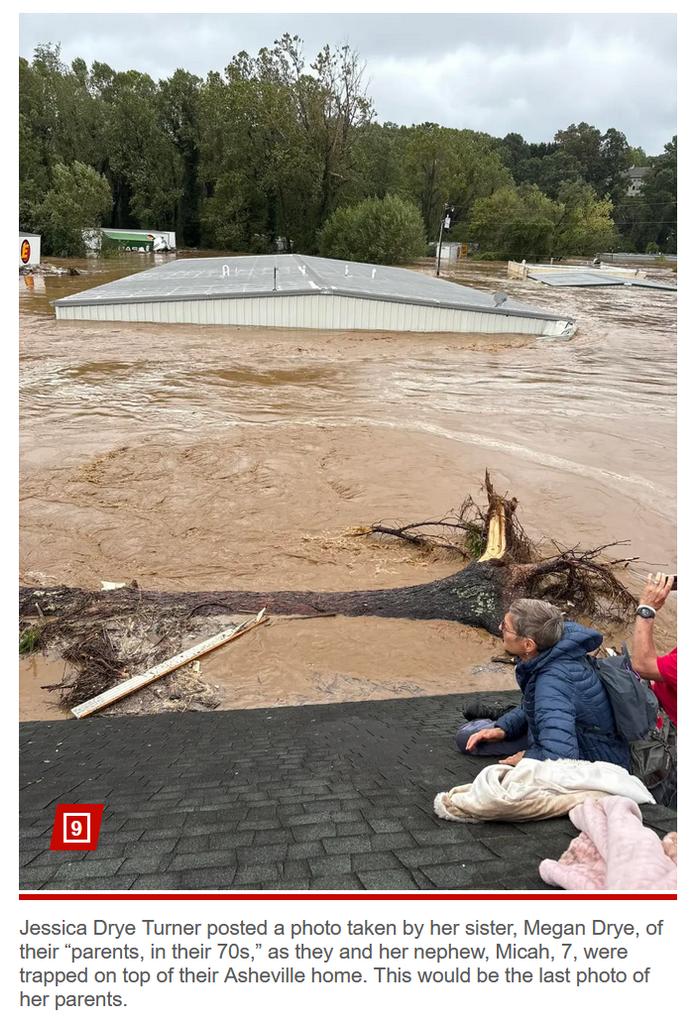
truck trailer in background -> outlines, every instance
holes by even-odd
[[[103,245],[113,247],[124,251],[141,252],[157,252],[174,251],[176,247],[176,235],[174,231],[142,229],[128,229],[96,228],[83,230],[83,237],[86,248],[89,252],[97,253],[102,250]]]

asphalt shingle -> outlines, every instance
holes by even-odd
[[[567,818],[519,824],[490,823],[466,825],[437,819],[431,809],[435,793],[470,781],[489,760],[458,754],[451,740],[461,717],[462,694],[434,697],[229,712],[90,718],[79,721],[26,722],[20,727],[20,887],[24,889],[262,890],[459,889],[546,889],[537,872],[541,859],[559,856],[577,832]],[[106,805],[99,846],[94,852],[55,853],[48,850],[56,804],[60,802],[101,802]],[[660,806],[642,807],[645,822],[661,834],[676,828],[676,812]]]

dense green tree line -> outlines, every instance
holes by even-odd
[[[389,217],[396,216],[406,234],[406,259],[428,238],[435,240],[445,202],[455,207],[451,239],[477,241],[493,255],[514,257],[586,254],[610,247],[675,249],[676,138],[657,159],[632,148],[621,131],[578,124],[559,131],[551,143],[529,143],[514,133],[499,139],[480,132],[445,128],[431,123],[409,126],[376,122],[359,57],[348,47],[325,47],[309,65],[298,38],[286,35],[254,56],[239,52],[222,73],[210,72],[205,79],[180,69],[161,82],[140,71],[116,71],[101,62],[63,64],[58,46],[39,46],[31,62],[20,59],[20,221],[23,229],[42,232],[49,254],[72,254],[80,244],[80,228],[101,225],[176,229],[180,245],[250,252],[271,251],[277,239],[299,252],[331,251],[346,258],[359,257],[358,239],[378,234],[367,225],[379,223],[386,250],[398,261],[402,242],[389,229]],[[650,167],[640,197],[627,198],[625,170],[642,162]]]

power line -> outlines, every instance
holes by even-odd
[[[644,207],[649,208],[654,207],[664,207],[673,205],[677,205],[677,200],[670,200],[665,202],[651,203],[644,202],[641,196],[639,197]],[[618,204],[613,206],[613,211],[616,212],[626,208],[631,209],[638,208],[634,205],[628,202]],[[469,208],[468,204],[461,205],[454,203],[448,203],[449,206],[456,210],[463,210]],[[604,201],[604,198],[598,198],[598,201]],[[547,198],[551,198],[544,193]],[[559,201],[555,199],[551,201]]]
[[[669,200],[664,202],[650,203],[643,200],[643,198],[639,195],[639,199],[643,202],[645,206],[657,206],[676,205],[678,200]],[[621,206],[632,206],[632,203],[627,202],[618,204],[618,208]]]

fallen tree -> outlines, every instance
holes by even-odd
[[[517,500],[496,494],[487,471],[485,478],[487,505],[483,510],[469,497],[456,514],[397,527],[378,523],[363,532],[388,535],[417,546],[451,548],[468,561],[460,570],[444,578],[424,584],[387,589],[340,592],[290,591],[218,591],[166,592],[143,590],[137,585],[97,592],[63,586],[47,588],[20,587],[20,624],[38,630],[41,643],[63,641],[63,656],[81,666],[81,674],[88,685],[71,689],[71,699],[93,696],[123,674],[125,660],[116,654],[106,626],[110,623],[144,618],[165,630],[158,644],[157,657],[162,657],[194,619],[231,613],[255,613],[264,607],[270,615],[312,616],[330,614],[423,620],[450,620],[498,634],[498,626],[511,600],[523,596],[545,598],[572,612],[608,621],[627,619],[637,602],[614,574],[614,568],[631,559],[601,560],[602,551],[617,544],[608,544],[590,551],[552,543],[553,553],[546,557],[539,557],[516,517]],[[140,669],[154,657],[146,650],[129,658],[129,670]]]

